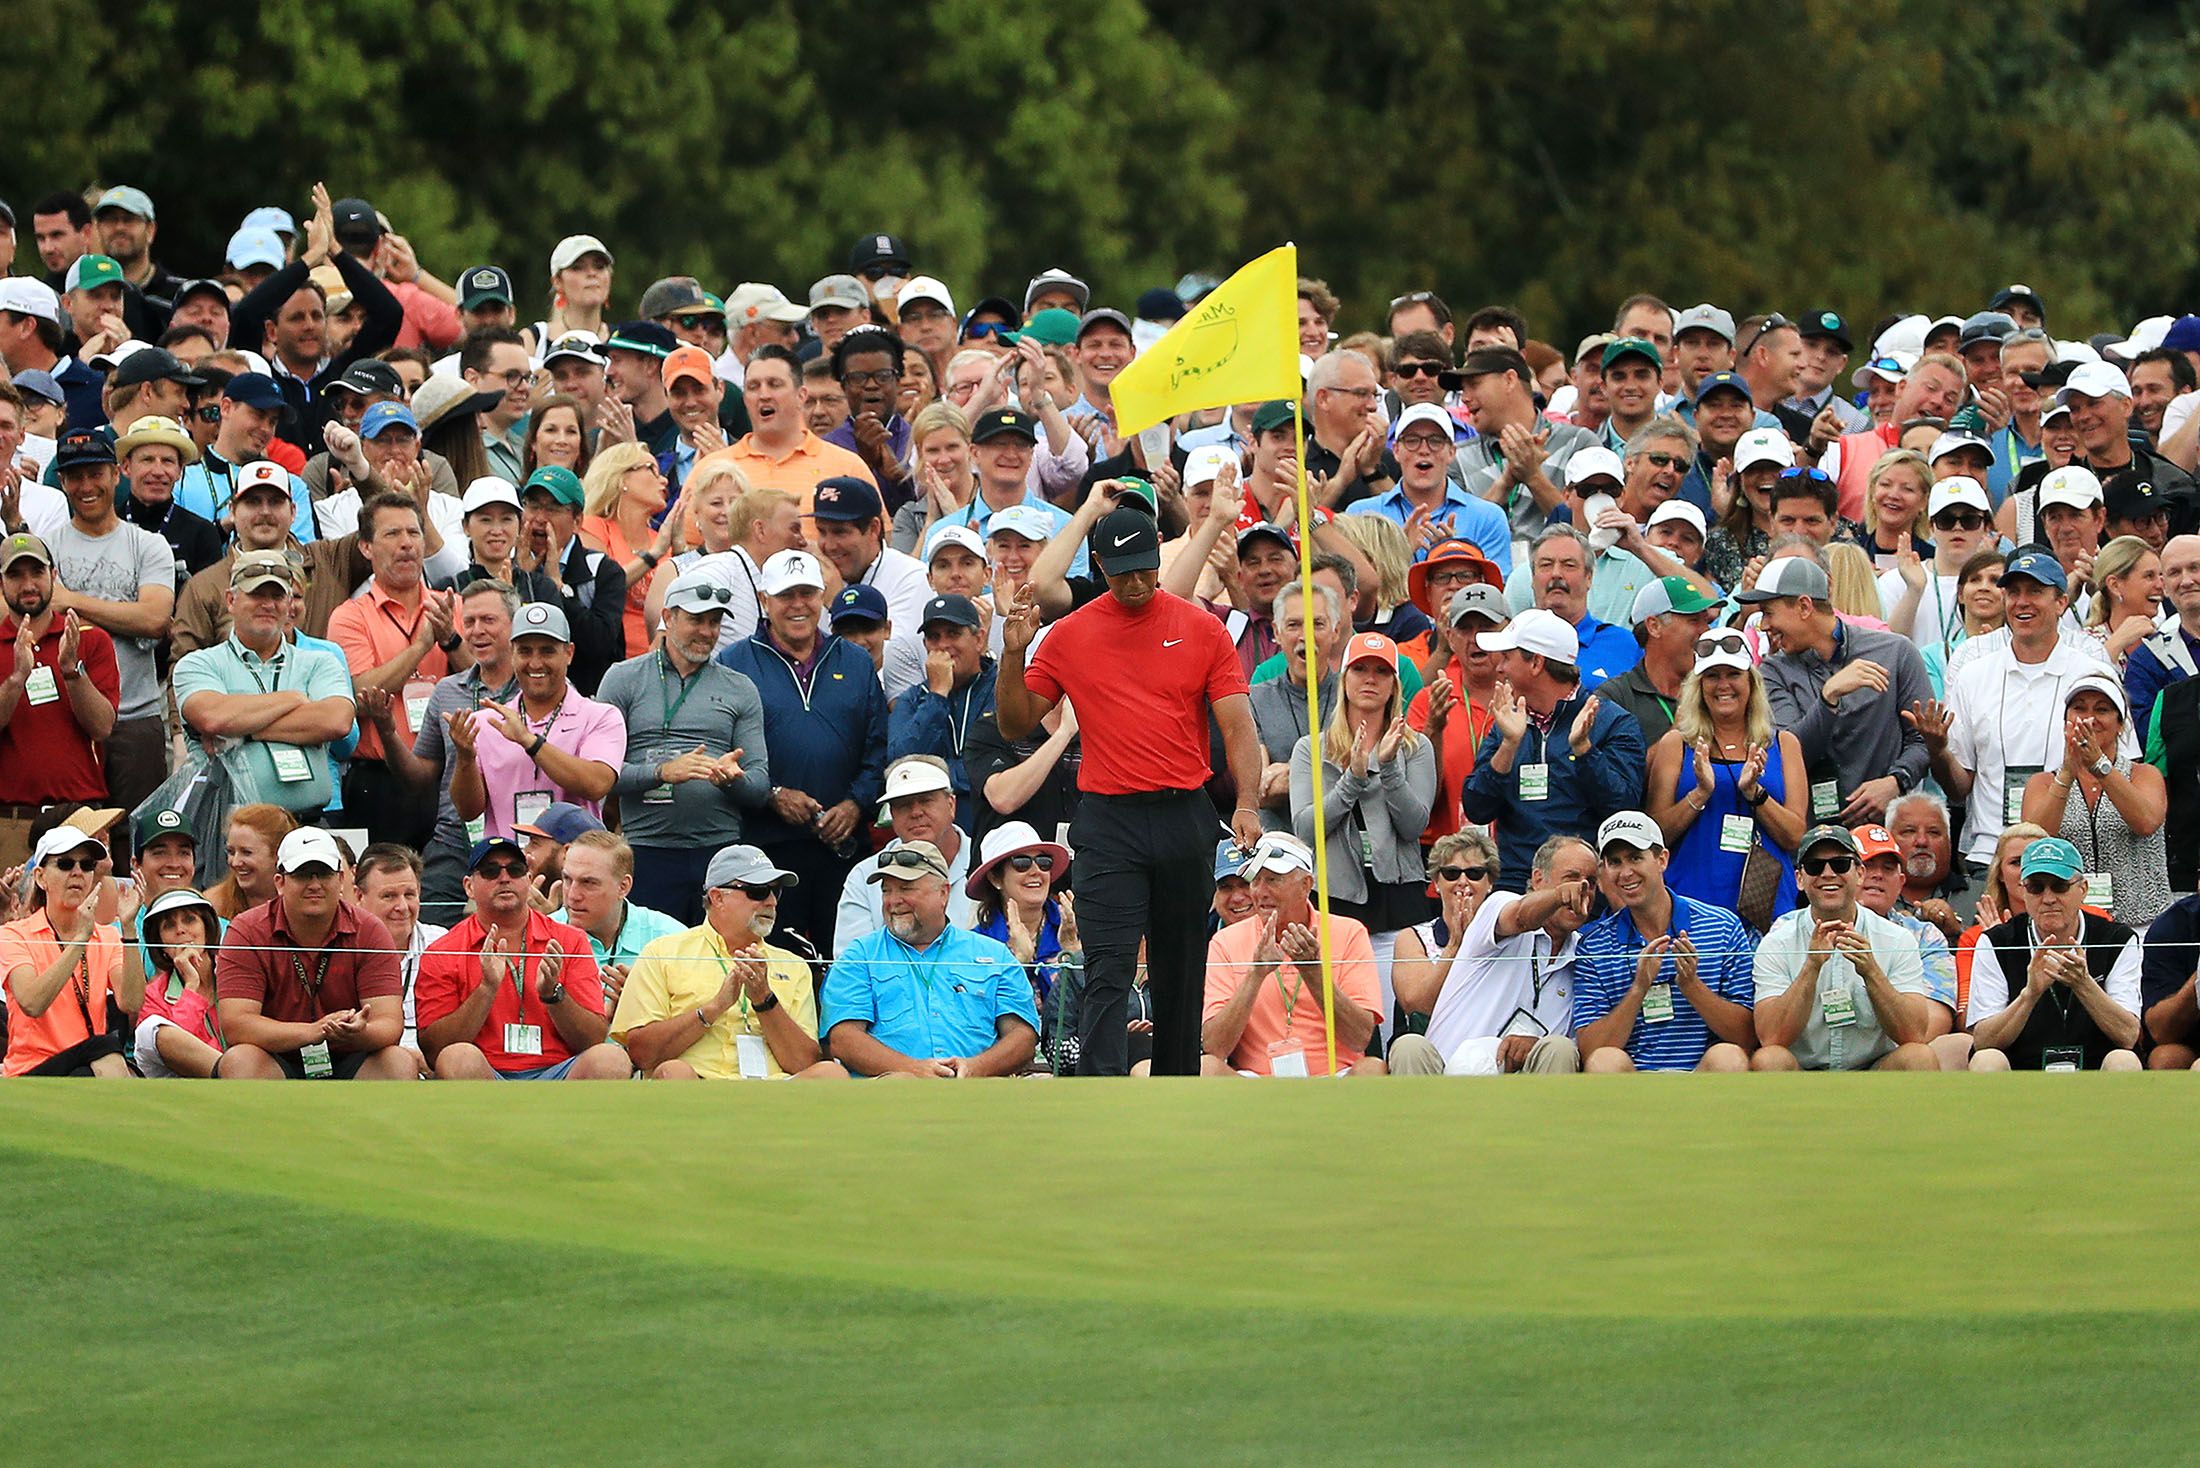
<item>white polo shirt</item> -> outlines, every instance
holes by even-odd
[[[2062,639],[2042,663],[2019,663],[2004,630],[1988,635],[2001,641],[1971,654],[1984,639],[1967,641],[1947,676],[1946,701],[1952,715],[1948,751],[1954,763],[1975,773],[1959,850],[1965,860],[1990,863],[1998,838],[2011,819],[2006,802],[2022,802],[2022,782],[2038,771],[2059,769],[2063,756],[2064,695],[2071,685],[2088,674],[2113,673],[2096,641]],[[2134,731],[2127,726],[2122,735],[2122,752],[2135,759],[2139,752]]]
[[[1495,935],[1501,916],[1522,898],[1517,894],[1493,891],[1477,911],[1446,976],[1430,1019],[1426,1039],[1445,1058],[1447,1072],[1468,1073],[1487,1068],[1461,1051],[1476,1041],[1486,1044],[1509,1033],[1572,1035],[1573,964],[1579,934],[1570,934],[1556,949],[1549,934],[1539,928],[1502,940]],[[1438,950],[1425,927],[1422,940],[1433,956]]]

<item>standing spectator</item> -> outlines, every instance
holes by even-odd
[[[870,473],[865,477],[896,506],[913,498],[911,429],[897,408],[905,348],[900,338],[885,328],[866,324],[853,327],[830,348],[833,375],[848,398],[849,418],[824,438],[826,442],[854,452]]]
[[[925,603],[920,625],[926,652],[924,682],[901,697],[889,714],[888,753],[894,759],[913,753],[930,753],[945,761],[957,797],[955,824],[967,835],[975,833],[977,798],[968,775],[964,753],[970,731],[986,718],[994,702],[997,665],[985,652],[985,637],[977,607],[966,595],[940,595]]]
[[[216,961],[219,1024],[229,1044],[214,1074],[220,1079],[418,1079],[417,1059],[400,1045],[403,1029],[400,966],[391,934],[378,918],[340,896],[343,857],[334,837],[322,829],[303,828],[286,835],[277,856],[277,897],[234,918]]]
[[[1781,477],[1795,466],[1795,448],[1785,435],[1773,429],[1754,429],[1742,435],[1735,445],[1730,479],[1725,489],[1712,495],[1715,504],[1723,495],[1728,502],[1706,538],[1703,569],[1722,587],[1738,587],[1744,583],[1747,567],[1767,555],[1774,530],[1773,489]]]
[[[725,449],[729,444],[718,418],[728,385],[716,374],[709,352],[692,344],[679,347],[666,357],[660,370],[670,412],[678,430],[665,463],[672,498],[677,500],[700,457]]]
[[[633,845],[634,876],[660,907],[688,927],[702,920],[703,873],[710,853],[740,841],[747,811],[764,808],[771,789],[763,704],[750,678],[714,660],[730,591],[708,575],[690,572],[673,581],[665,601],[665,632],[659,647],[613,667],[599,691],[602,703],[618,713],[627,727],[626,757],[616,785],[621,831]]]
[[[2142,995],[2144,1028],[2152,1043],[2145,1059],[2149,1070],[2184,1070],[2200,1067],[2200,1002],[2196,1000],[2196,965],[2200,965],[2200,896],[2185,896],[2170,906],[2145,932],[2142,950]]]
[[[1971,1070],[2139,1070],[2135,1048],[2140,1038],[2141,945],[2137,934],[2122,924],[2091,914],[2084,907],[2083,864],[2074,846],[2048,836],[2026,846],[2020,868],[2027,911],[1987,930],[1979,939],[1973,963],[1966,1018],[1975,1043]]]
[[[0,586],[10,617],[0,624],[0,815],[0,861],[12,866],[30,851],[29,825],[41,807],[64,802],[104,803],[109,777],[101,760],[101,743],[113,732],[120,685],[113,644],[106,631],[83,625],[76,612],[54,614],[52,556],[38,536],[19,532],[0,542]]]
[[[1588,837],[1602,820],[1635,804],[1641,797],[1645,752],[1639,725],[1624,709],[1605,703],[1582,688],[1575,630],[1557,615],[1539,608],[1518,614],[1504,629],[1480,634],[1482,648],[1500,654],[1500,674],[1491,694],[1492,730],[1483,738],[1460,801],[1464,821],[1493,825],[1505,863],[1497,886],[1508,891],[1527,891],[1531,856],[1554,834]]]
[[[1013,952],[1003,943],[948,923],[949,872],[938,848],[922,841],[892,847],[870,879],[881,884],[885,926],[841,950],[825,980],[823,1027],[835,1058],[854,1074],[966,1078],[1015,1074],[1030,1062],[1036,1048],[1038,1019],[1030,982]]]
[[[493,703],[476,711],[459,711],[448,721],[449,737],[458,754],[451,790],[454,807],[463,820],[484,819],[486,835],[511,837],[516,826],[532,823],[553,801],[570,801],[600,818],[603,800],[611,793],[626,748],[626,729],[616,710],[579,694],[568,678],[574,655],[571,628],[561,607],[530,602],[514,618],[511,643],[520,697],[510,705]]]
[[[230,632],[227,593],[235,556],[256,551],[276,551],[288,555],[303,570],[306,598],[301,623],[308,636],[323,636],[335,612],[372,573],[358,534],[350,532],[301,544],[294,532],[295,508],[285,486],[287,472],[277,463],[262,460],[243,465],[236,471],[230,511],[236,533],[228,555],[189,579],[176,603],[170,652],[177,655],[219,644]],[[442,543],[424,521],[423,566],[436,555]],[[418,497],[407,494],[406,500],[418,507]]]
[[[2172,684],[2191,678],[2196,670],[2196,654],[2200,654],[2200,535],[2178,535],[2165,544],[2161,557],[2162,586],[2175,618],[2132,651],[2124,669],[2124,680],[2132,706],[2134,727],[2144,730],[2151,726],[2154,697]]]
[[[1464,489],[1447,477],[1454,463],[1454,423],[1443,407],[1425,403],[1406,408],[1394,426],[1392,444],[1400,469],[1400,481],[1386,492],[1362,500],[1351,508],[1351,514],[1377,514],[1394,522],[1404,531],[1412,560],[1421,561],[1435,545],[1451,539],[1470,542],[1503,571],[1512,562],[1512,534],[1504,512],[1488,500]],[[1482,358],[1516,358],[1518,354],[1491,348],[1469,358],[1470,367]],[[1525,362],[1488,370],[1525,372]]]
[[[807,541],[794,496],[778,489],[744,489],[740,471],[721,460],[696,472],[682,498],[689,520],[702,528],[702,546],[675,554],[670,574],[654,581],[644,619],[652,631],[661,622],[662,598],[675,577],[698,571],[708,574],[731,593],[720,635],[720,652],[753,636],[762,617],[761,566],[781,550],[807,550]],[[725,513],[720,537],[720,506]],[[876,594],[875,588],[863,588],[866,595]]]
[[[1383,1074],[1383,1062],[1367,1056],[1380,1020],[1380,980],[1367,929],[1354,919],[1333,914],[1324,918],[1313,905],[1314,855],[1305,843],[1281,832],[1262,836],[1242,869],[1251,882],[1255,914],[1218,932],[1208,943],[1200,1074],[1294,1077],[1340,1073]],[[1330,1069],[1329,1034],[1334,1029],[1337,1072]],[[1329,957],[1330,983],[1324,986],[1323,953]]]
[[[416,738],[434,683],[450,673],[450,659],[463,645],[456,630],[456,593],[426,589],[423,576],[425,524],[414,501],[394,495],[378,495],[362,507],[359,543],[374,574],[360,594],[337,608],[328,621],[329,636],[343,649],[356,692],[374,688],[389,696],[393,738],[408,745]],[[343,784],[344,805],[367,822],[376,839],[420,849],[428,844],[433,828],[434,802],[393,775],[373,721],[367,720]]]
[[[1742,914],[1754,927],[1792,911],[1797,900],[1794,847],[1808,824],[1802,748],[1793,731],[1774,730],[1764,685],[1739,630],[1727,628],[1706,633],[1698,642],[1698,660],[1677,701],[1674,727],[1652,747],[1646,796],[1649,812],[1658,822],[1672,856],[1665,878],[1672,890],[1714,906],[1741,910],[1749,864],[1760,849],[1777,865],[1777,879],[1768,893],[1751,893],[1753,911]]]
[[[1291,817],[1290,783],[1292,751],[1310,731],[1306,691],[1307,663],[1305,646],[1310,623],[1319,678],[1316,702],[1324,726],[1337,707],[1338,658],[1350,635],[1345,616],[1345,600],[1333,576],[1316,571],[1311,619],[1300,582],[1289,581],[1276,593],[1271,613],[1280,643],[1281,675],[1249,686],[1249,704],[1263,761],[1258,798],[1263,829],[1283,830]]]
[[[797,875],[774,866],[755,846],[734,845],[717,852],[706,870],[705,922],[685,931],[667,934],[646,945],[614,1010],[611,1032],[644,1074],[654,1079],[840,1078],[848,1073],[838,1064],[820,1057],[815,986],[808,966],[799,955],[767,942],[775,927],[780,893],[800,882]]]
[[[1905,637],[1844,624],[1833,610],[1829,577],[1818,565],[1800,555],[1782,555],[1765,564],[1751,588],[1736,595],[1737,602],[1761,609],[1763,628],[1774,651],[1761,668],[1774,726],[1797,735],[1802,761],[1790,778],[1808,779],[1810,821],[1820,823],[1879,821],[1892,800],[1922,782],[1929,763],[1924,738],[1902,713],[1927,699],[1930,687],[1918,649]]]
[[[1642,587],[1636,595],[1627,620],[1643,653],[1635,666],[1596,689],[1598,696],[1633,714],[1652,748],[1672,728],[1683,686],[1698,661],[1698,640],[1712,622],[1722,602],[1707,596],[1693,583],[1679,577],[1661,577]]]
[[[280,551],[256,551],[234,558],[228,602],[233,631],[223,643],[186,654],[177,664],[173,686],[179,714],[203,745],[223,759],[238,802],[278,805],[305,825],[317,820],[335,792],[325,747],[349,735],[355,719],[351,680],[336,657],[286,640],[288,605],[297,588],[294,566]]]
[[[682,931],[682,923],[665,913],[630,900],[636,883],[633,850],[620,835],[599,828],[576,834],[561,852],[562,874],[556,885],[565,902],[551,916],[586,933],[604,984],[607,1009],[615,1011],[620,990],[642,950],[658,938]]]
[[[65,822],[47,831],[29,859],[34,873],[30,915],[0,927],[0,970],[8,1018],[5,1075],[129,1077],[120,1042],[108,1030],[110,1000],[132,1013],[143,1003],[142,971],[133,976],[123,963],[121,938],[115,926],[97,923],[94,900],[108,849],[96,838]]]
[[[1438,864],[1465,859],[1463,850],[1451,844],[1480,838],[1464,833],[1441,841],[1432,856],[1432,874],[1444,899],[1444,912],[1428,937],[1402,935],[1394,970],[1401,1004],[1431,1013],[1425,1035],[1399,1035],[1387,1060],[1392,1074],[1450,1074],[1573,1073],[1580,1069],[1580,1055],[1571,1038],[1573,972],[1580,929],[1588,922],[1596,892],[1597,857],[1587,843],[1571,836],[1552,837],[1535,855],[1527,893],[1491,892],[1469,911],[1465,899],[1468,883],[1495,878],[1494,850],[1480,869]]]
[[[780,490],[795,497],[799,514],[807,516],[812,509],[814,488],[828,478],[852,478],[875,485],[875,474],[854,451],[823,439],[807,425],[804,409],[806,397],[801,364],[787,347],[768,344],[758,349],[748,361],[744,383],[752,430],[721,452],[739,468],[751,488]],[[705,458],[695,465],[698,471],[710,460]]]
[[[666,514],[668,482],[644,446],[629,443],[606,445],[590,465],[584,477],[585,513],[578,525],[584,545],[616,562],[627,579],[628,593],[622,613],[624,646],[636,656],[652,644],[655,624],[647,609],[658,569],[667,559],[684,550],[684,532],[691,519],[698,480],[690,474],[679,513]],[[665,576],[666,586],[677,572]]]
[[[119,519],[115,510],[119,471],[113,449],[101,433],[80,429],[62,435],[53,461],[70,504],[70,520],[48,542],[56,585],[48,605],[57,614],[75,613],[80,620],[112,637],[121,690],[114,724],[105,741],[104,754],[109,798],[117,805],[133,810],[166,778],[166,742],[156,650],[168,633],[175,602],[174,556],[165,539]]]
[[[200,459],[200,450],[185,428],[174,418],[150,415],[139,418],[115,441],[126,488],[117,512],[130,523],[162,536],[170,546],[182,577],[198,573],[219,560],[224,551],[223,536],[210,522],[174,503],[174,490],[185,468]],[[56,495],[56,509],[66,516],[66,501]],[[0,420],[8,409],[0,405]]]
[[[1663,878],[1668,856],[1656,823],[1639,811],[1621,811],[1603,822],[1597,833],[1601,882],[1615,910],[1582,931],[1576,960],[1573,1020],[1585,1071],[1688,1070],[1735,1072],[1747,1069],[1756,1040],[1751,1011],[1754,995],[1751,967],[1755,945],[1747,929],[1731,914],[1669,891]]]
[[[1208,719],[1218,723],[1237,796],[1229,824],[1243,846],[1258,841],[1259,748],[1246,698],[1248,684],[1223,624],[1193,604],[1158,591],[1159,535],[1155,522],[1138,509],[1121,506],[1098,522],[1095,559],[1109,591],[1053,625],[1027,675],[1025,660],[1040,620],[1033,586],[1018,588],[1005,638],[995,698],[1001,734],[1010,740],[1026,736],[1066,696],[1077,709],[1085,756],[1079,772],[1083,798],[1073,833],[1086,961],[1086,986],[1081,1014],[1079,1074],[1120,1075],[1128,1071],[1126,1008],[1140,944],[1144,940],[1155,1008],[1154,1072],[1195,1074],[1200,1064],[1200,954],[1210,882],[1214,809],[1203,790],[1210,776]]]
[[[1421,840],[1430,844],[1462,828],[1460,796],[1475,764],[1478,748],[1495,726],[1490,709],[1502,655],[1481,647],[1480,635],[1508,626],[1510,617],[1502,591],[1480,583],[1451,592],[1445,636],[1452,660],[1409,703],[1406,716],[1409,726],[1429,737],[1437,767],[1437,793]]]
[[[550,595],[537,597],[561,608],[573,633],[572,679],[584,694],[594,694],[607,668],[626,657],[624,621],[627,590],[623,570],[603,552],[589,549],[578,537],[579,516],[586,498],[580,480],[570,471],[553,465],[536,471],[521,490],[522,512],[517,558],[521,569],[550,584]]]
[[[777,752],[768,804],[744,825],[751,840],[778,866],[798,874],[800,899],[790,903],[783,923],[826,952],[834,952],[835,905],[843,880],[863,850],[858,833],[864,814],[878,802],[883,787],[887,737],[887,701],[868,653],[854,643],[821,631],[825,583],[816,558],[804,550],[774,554],[761,568],[764,620],[752,638],[719,654],[719,661],[751,680],[764,709],[764,748]]]
[[[423,862],[417,851],[402,845],[378,842],[361,853],[355,865],[355,882],[360,906],[384,922],[400,955],[405,1027],[401,1045],[418,1054],[416,990],[420,964],[427,947],[445,935],[447,928],[421,919]]]
[[[1788,913],[1774,924],[1756,951],[1754,1020],[1759,1044],[1751,1058],[1752,1070],[1937,1070],[1940,1062],[1928,1044],[1931,985],[1924,972],[1917,935],[1860,904],[1862,852],[1855,834],[1841,826],[1819,826],[1804,834],[1800,846],[1806,908]]]
[[[886,518],[879,492],[868,481],[850,478],[831,478],[815,485],[813,518],[818,554],[833,566],[842,585],[871,584],[885,596],[897,636],[916,655],[922,644],[918,629],[930,591],[924,564],[885,544]]]
[[[1461,373],[1444,375],[1443,386],[1458,389],[1460,407],[1472,421],[1477,436],[1457,449],[1454,462],[1467,491],[1490,501],[1507,514],[1513,536],[1528,540],[1541,532],[1551,511],[1562,503],[1568,464],[1574,454],[1598,442],[1595,434],[1582,427],[1545,421],[1535,403],[1532,380],[1524,360],[1512,361],[1500,352],[1471,353]]]
[[[950,881],[949,920],[959,927],[976,927],[975,900],[964,891],[973,859],[971,841],[954,822],[957,803],[945,763],[939,756],[920,753],[899,758],[886,767],[882,814],[889,822],[892,839],[877,855],[857,862],[842,884],[834,930],[835,952],[843,951],[858,938],[878,930],[885,921],[875,874],[898,845],[924,841],[939,851],[948,865]]]
[[[2071,843],[2079,852],[2087,885],[2085,900],[2135,931],[2156,919],[2171,901],[2164,833],[2169,796],[2161,772],[2130,756],[2124,686],[2112,676],[2096,672],[2078,677],[2063,694],[2063,748],[2060,768],[2031,775],[2023,793],[2022,818]]]
[[[1576,664],[1591,689],[1629,670],[1641,657],[1640,647],[1627,629],[1596,619],[1588,609],[1593,556],[1586,538],[1568,526],[1553,526],[1538,536],[1530,552],[1529,581],[1535,607],[1554,614],[1574,632],[1577,647]]]
[[[527,863],[519,845],[508,838],[484,838],[474,849],[466,888],[476,911],[429,948],[422,961],[417,1003],[423,1051],[439,1079],[563,1080],[627,1079],[634,1069],[624,1050],[605,1042],[604,996],[597,967],[580,932],[531,908],[527,900]]]
[[[219,398],[219,424],[213,441],[205,446],[197,462],[187,466],[172,497],[184,509],[212,523],[224,536],[233,532],[234,502],[240,488],[242,470],[249,464],[265,461],[286,412],[286,396],[273,377],[261,372],[239,372],[224,383]],[[277,484],[290,498],[301,541],[315,539],[311,492],[304,479],[285,472]]]
[[[1964,638],[1964,611],[1959,585],[1964,568],[1986,541],[1991,511],[1983,485],[1966,477],[1954,477],[1934,483],[1927,504],[1933,550],[1929,565],[1917,550],[1899,556],[1895,568],[1880,574],[1880,597],[1890,629],[1910,638],[1923,652],[1938,648],[1943,663]],[[1901,450],[1887,458],[1903,463]]]

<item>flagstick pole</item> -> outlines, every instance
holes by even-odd
[[[1313,519],[1305,468],[1303,397],[1294,401],[1293,412],[1297,474],[1296,516],[1299,532],[1299,572],[1309,730],[1312,736],[1311,766],[1314,833],[1315,893],[1318,916],[1316,929],[1322,981],[1324,1029],[1329,1073],[1334,1075],[1337,1069],[1333,973],[1330,940],[1330,893],[1323,768],[1324,730],[1320,715],[1315,593],[1312,578]]]

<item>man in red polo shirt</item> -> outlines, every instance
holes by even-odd
[[[474,844],[465,886],[475,913],[428,947],[422,958],[414,991],[419,1039],[438,1079],[629,1079],[634,1067],[622,1047],[604,1042],[607,1028],[601,979],[587,934],[532,908],[527,857],[516,841],[498,836]]]
[[[50,551],[37,536],[20,532],[0,541],[0,586],[10,617],[0,624],[0,868],[21,864],[29,851],[28,832],[42,806],[65,801],[104,805],[109,787],[95,743],[113,732],[119,695],[119,676],[112,639],[103,629],[81,623],[73,611],[56,618],[52,605],[54,581]]]
[[[277,851],[277,897],[233,919],[216,960],[218,1019],[228,1046],[214,1072],[220,1079],[419,1079],[415,1058],[400,1045],[404,1027],[400,962],[393,938],[379,918],[340,897],[343,854],[328,830],[306,827],[287,834]]]
[[[1262,836],[1256,805],[1261,759],[1243,668],[1221,622],[1194,604],[1158,590],[1159,534],[1152,516],[1123,507],[1100,519],[1092,538],[1093,556],[1109,591],[1055,624],[1028,671],[1024,661],[1040,622],[1033,588],[1019,588],[1007,623],[996,688],[997,719],[1004,739],[1021,740],[1066,695],[1077,713],[1084,753],[1078,781],[1085,795],[1073,824],[1080,927],[1085,937],[1086,989],[1080,1016],[1080,1075],[1122,1075],[1128,1072],[1127,1006],[1141,939],[1145,939],[1155,1022],[1153,1073],[1198,1074],[1204,953],[1217,816],[1202,788],[1210,777],[1208,713],[1221,728],[1227,763],[1239,794],[1229,825],[1239,844],[1250,849]]]

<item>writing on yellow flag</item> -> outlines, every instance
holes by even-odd
[[[1272,399],[1297,399],[1301,394],[1297,318],[1297,269],[1295,244],[1286,244],[1248,263],[1202,299],[1196,307],[1119,373],[1110,386],[1117,435],[1129,436],[1178,413]]]

